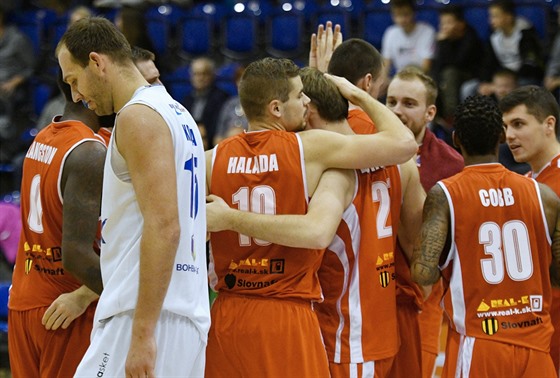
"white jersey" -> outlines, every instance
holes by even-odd
[[[181,230],[179,246],[173,266],[172,276],[162,309],[191,319],[201,332],[201,337],[205,342],[210,323],[206,260],[205,159],[201,136],[194,120],[185,108],[168,94],[163,85],[140,87],[124,107],[134,104],[143,104],[153,109],[162,116],[170,130],[173,142],[177,176],[178,207]],[[100,298],[95,318],[96,322],[135,308],[138,294],[140,248],[143,226],[143,219],[130,178],[127,165],[116,146],[113,133],[108,149],[105,165],[101,214],[102,228],[101,267],[104,289]],[[165,201],[165,198],[154,198],[153,201]]]
[[[385,31],[382,41],[382,54],[385,59],[390,59],[396,71],[397,72],[409,65],[413,65],[421,67],[424,59],[432,59],[435,51],[436,35],[435,29],[429,24],[422,22],[417,22],[413,31],[409,34],[405,33],[403,29],[397,25],[392,25]]]

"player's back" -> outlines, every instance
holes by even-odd
[[[513,344],[548,352],[552,328],[549,312],[551,288],[549,278],[549,267],[551,262],[550,237],[546,224],[538,187],[535,181],[509,171],[499,164],[485,164],[466,167],[463,172],[440,182],[449,202],[451,218],[452,245],[446,260],[442,266],[442,274],[445,284],[444,309],[451,320],[451,326],[460,334]]]
[[[336,363],[358,363],[386,358],[395,355],[398,346],[396,320],[394,253],[402,193],[398,166],[390,167],[374,167],[355,171],[356,179],[352,203],[345,211],[333,241],[326,251],[319,273],[321,284],[325,298],[324,302],[316,307],[329,359]],[[366,113],[359,109],[354,109],[349,112],[348,122],[353,131],[358,134],[376,133],[375,126]]]
[[[305,214],[307,210],[308,200],[303,151],[299,137],[293,132],[271,131],[250,132],[230,138],[220,143],[214,150],[210,192],[221,197],[232,207],[240,210],[268,214]],[[267,296],[321,301],[322,295],[316,273],[323,254],[323,250],[316,250],[285,247],[229,231],[211,234],[211,253],[214,270],[210,272],[212,287],[218,291],[248,295]]]
[[[87,141],[101,142],[90,128],[78,121],[63,121],[53,123],[39,132],[29,149],[24,159],[21,192],[21,203],[22,229],[13,277],[13,285],[10,296],[10,308],[14,310],[23,310],[50,305],[60,294],[75,290],[82,284],[63,268],[61,248],[62,243],[63,201],[61,184],[63,168],[67,158],[74,148]]]

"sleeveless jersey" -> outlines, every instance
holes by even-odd
[[[399,170],[396,166],[386,168],[378,167],[355,171],[356,178],[353,201],[345,211],[333,241],[326,251],[319,273],[319,277],[325,298],[324,302],[317,306],[317,312],[329,360],[336,363],[360,363],[387,358],[395,355],[398,348],[395,294],[394,252],[402,193]],[[376,131],[373,123],[366,113],[358,109],[352,109],[349,114],[348,122],[356,134],[370,134]]]
[[[223,198],[229,206],[240,210],[268,214],[306,214],[308,205],[308,197],[303,150],[299,136],[292,132],[267,130],[241,134],[225,140],[214,148],[210,192]],[[321,301],[322,296],[317,274],[324,250],[293,248],[274,244],[230,231],[211,233],[211,270],[210,282],[213,289],[220,292],[248,295]]]
[[[445,293],[443,301],[444,310],[450,321],[450,326],[459,334],[496,341],[548,352],[553,330],[549,314],[551,290],[549,267],[551,263],[551,241],[537,183],[533,180],[510,171],[498,163],[464,167],[464,171],[439,183],[445,193],[450,207],[452,242],[447,259],[441,267]]]
[[[181,231],[179,244],[173,266],[172,275],[162,309],[189,318],[200,330],[202,339],[205,340],[210,325],[208,296],[201,294],[207,291],[207,278],[205,245],[206,239],[205,186],[205,159],[201,136],[195,122],[186,109],[167,93],[163,85],[140,87],[125,107],[134,104],[143,104],[153,109],[164,119],[170,131],[173,143],[177,186],[178,208]],[[138,293],[140,248],[143,226],[143,220],[125,161],[118,150],[114,138],[111,138],[105,164],[101,217],[102,223],[101,266],[104,288],[99,301],[96,314],[96,321],[102,320],[125,311],[135,309]],[[165,201],[165,198],[154,198],[153,201]]]
[[[553,325],[555,329],[551,345],[551,355],[554,361],[556,368],[559,369],[559,376],[560,374],[560,288],[556,287],[552,287],[552,296],[551,317]],[[560,155],[556,155],[538,174],[531,172],[530,174],[536,181],[547,185],[560,197]]]
[[[21,311],[48,306],[61,294],[70,292],[80,287],[81,283],[63,268],[61,251],[63,218],[63,199],[60,185],[65,162],[70,153],[78,146],[86,142],[101,143],[92,130],[80,121],[57,121],[61,116],[57,116],[49,126],[39,132],[26,154],[23,165],[23,175],[21,189],[21,206],[22,228],[13,276],[9,302],[9,309]]]

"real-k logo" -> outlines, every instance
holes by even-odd
[[[389,285],[390,281],[390,279],[389,272],[385,271],[381,271],[379,277],[381,286],[384,288],[385,288]]]
[[[29,257],[25,260],[25,273],[28,274],[31,270],[33,263],[33,259]]]
[[[235,275],[230,273],[231,274],[228,274],[224,277],[224,281],[226,285],[229,289],[232,289],[235,285],[236,281],[236,277]]]
[[[496,318],[487,318],[482,321],[482,329],[484,333],[491,336],[495,334],[499,330],[498,321]]]

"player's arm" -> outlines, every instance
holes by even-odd
[[[554,191],[546,185],[539,183],[539,188],[544,207],[547,224],[552,241],[552,263],[550,271],[551,279],[551,283],[555,286],[560,287],[560,200]]]
[[[103,288],[100,268],[99,257],[93,249],[99,222],[101,203],[103,172],[106,150],[101,142],[88,141],[81,144],[72,151],[67,158],[63,169],[60,187],[63,199],[62,261],[65,269],[69,271],[85,285],[96,293],[100,294]]]
[[[181,231],[179,222],[175,164],[173,143],[170,131],[162,117],[149,107],[142,105],[132,105],[123,109],[117,118],[117,125],[114,132],[119,150],[126,161],[143,221],[142,235],[140,245],[140,263],[138,296],[133,318],[131,344],[128,353],[125,370],[129,376],[152,376],[155,365],[156,345],[154,333],[171,277]],[[184,196],[189,193],[180,193]]]
[[[214,149],[210,149],[212,150],[207,150],[205,151],[206,169],[206,193],[210,193],[210,187],[212,172],[212,161]]]
[[[403,197],[402,210],[400,214],[400,223],[398,233],[399,244],[406,256],[408,261],[412,261],[414,244],[420,232],[422,221],[422,215],[424,203],[426,198],[426,194],[421,184],[418,169],[414,160],[412,159],[400,166],[401,172],[401,179],[403,191]]]
[[[353,171],[333,170],[326,170],[322,176],[310,202],[307,214],[303,215],[268,215],[242,211],[230,208],[221,198],[214,196],[208,196],[207,215],[208,230],[213,232],[225,230],[232,230],[239,233],[274,243],[292,247],[322,249],[327,247],[334,237],[344,211],[352,199],[355,177]]]
[[[442,188],[437,184],[428,192],[423,211],[423,221],[420,232],[420,236],[415,245],[411,265],[411,276],[414,281],[421,285],[427,285],[434,284],[440,277],[439,263],[441,255],[444,250],[450,226],[450,211],[446,196]]]
[[[354,85],[344,78],[325,74],[330,79],[335,83],[343,96],[353,103],[361,107],[376,125],[378,132],[374,134],[362,135],[344,135],[322,130],[311,130],[298,133],[304,141],[304,146],[306,161],[311,160],[326,167],[347,168],[351,169],[393,165],[404,163],[414,156],[417,150],[417,146],[412,133],[391,110],[364,91]]]

